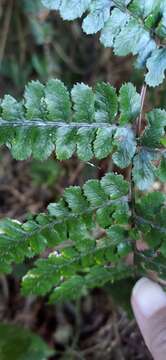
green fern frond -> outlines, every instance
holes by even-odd
[[[8,219],[4,219],[0,221],[0,250],[1,254],[0,267],[1,272],[5,268],[10,270],[10,265],[15,262],[21,262],[26,257],[32,257],[36,254],[42,253],[46,247],[55,247],[64,242],[64,246],[74,246],[77,251],[94,248],[95,244],[93,237],[93,231],[99,226],[105,227],[102,221],[102,211],[108,211],[108,216],[115,212],[118,205],[123,208],[123,204],[127,201],[126,197],[128,193],[128,184],[121,175],[117,175],[110,173],[105,176],[101,181],[95,180],[89,180],[84,186],[83,190],[79,187],[71,187],[65,190],[63,198],[57,203],[50,204],[48,207],[48,213],[38,215],[33,219],[22,224],[17,221]],[[108,217],[106,226],[111,225],[114,220]]]
[[[47,159],[54,151],[58,160],[65,160],[71,158],[73,154],[77,154],[80,160],[88,161],[94,158],[101,159],[111,156],[114,164],[121,168],[127,168],[134,161],[133,176],[134,180],[138,188],[143,191],[153,184],[158,175],[158,171],[155,166],[159,166],[161,160],[163,169],[165,155],[165,151],[163,147],[166,125],[166,114],[165,110],[156,109],[147,114],[147,125],[142,136],[137,140],[133,125],[139,114],[141,107],[141,97],[137,92],[134,86],[130,83],[122,85],[118,96],[114,88],[109,83],[99,83],[94,90],[90,87],[84,84],[78,84],[73,87],[70,95],[63,83],[58,80],[51,80],[44,86],[39,81],[29,83],[26,87],[24,96],[22,102],[17,102],[14,98],[9,95],[5,96],[0,105],[0,145],[5,144],[10,150],[15,159],[22,160],[32,157],[39,160]]]
[[[0,269],[2,273],[11,271],[12,265],[40,254],[42,258],[36,261],[35,267],[26,274],[23,280],[23,291],[25,295],[31,293],[39,295],[51,294],[50,301],[65,298],[65,294],[70,293],[69,298],[85,294],[87,288],[96,287],[96,282],[105,272],[106,275],[100,285],[115,278],[129,275],[130,268],[126,267],[124,259],[133,251],[133,245],[141,235],[150,247],[158,247],[158,252],[165,256],[165,248],[166,230],[165,226],[166,206],[166,199],[164,195],[156,192],[137,199],[134,213],[133,215],[130,206],[130,195],[128,183],[122,176],[112,173],[108,173],[100,180],[89,180],[84,184],[83,189],[77,186],[66,188],[60,202],[49,204],[47,214],[40,214],[22,224],[16,221],[8,219],[0,220],[0,250],[1,254]],[[47,259],[45,253],[45,248],[52,249]],[[76,293],[75,289],[79,278],[80,284]],[[123,267],[124,272],[120,273]],[[133,220],[135,225],[133,230]]]
[[[23,291],[25,294],[34,293],[41,295],[49,293],[51,302],[64,300],[68,298],[74,299],[86,294],[87,289],[98,286],[102,286],[109,281],[114,281],[120,278],[131,276],[131,267],[125,264],[125,259],[128,254],[132,252],[132,245],[139,237],[144,239],[148,245],[150,249],[157,248],[158,254],[153,258],[152,252],[147,253],[136,252],[136,256],[144,256],[144,260],[139,261],[132,265],[132,270],[144,273],[150,269],[154,269],[160,272],[160,277],[165,277],[164,257],[166,256],[166,249],[165,245],[166,235],[165,219],[166,213],[166,198],[164,194],[157,192],[147,195],[137,200],[134,217],[135,225],[134,233],[130,224],[130,211],[128,219],[124,220],[126,208],[125,202],[121,202],[122,208],[122,212],[120,216],[120,207],[113,211],[111,217],[116,222],[108,223],[105,228],[106,234],[96,241],[91,247],[77,248],[71,245],[67,248],[62,248],[50,254],[47,259],[41,259],[36,262],[36,267],[28,272],[23,281]],[[108,174],[102,180],[106,187],[105,192],[111,187],[108,183],[110,177],[111,179],[113,174]],[[100,204],[101,194],[98,201],[94,200],[93,191],[90,199],[96,204]],[[105,213],[104,216],[109,215],[109,207],[103,209]],[[77,229],[77,236],[79,236],[79,230]],[[88,245],[88,241],[83,240]],[[120,183],[123,179],[119,178]],[[95,184],[95,189],[97,188],[97,184]],[[163,256],[163,265],[161,262]],[[94,187],[93,183],[89,183]]]
[[[156,86],[163,82],[164,78],[164,73],[166,69],[166,50],[164,45],[164,41],[166,37],[166,17],[165,12],[166,4],[165,0],[152,0],[148,1],[136,0],[131,0],[127,1],[123,0],[80,0],[82,1],[73,0],[69,2],[65,0],[60,1],[54,0],[42,0],[43,5],[44,5],[50,9],[58,10],[64,20],[73,20],[81,16],[85,13],[89,13],[84,17],[82,26],[85,33],[92,34],[101,31],[100,39],[104,46],[113,48],[116,55],[121,56],[125,56],[131,53],[138,56],[137,62],[137,66],[141,67],[146,65],[148,72],[144,78],[149,86]]]
[[[58,80],[51,80],[44,86],[38,81],[29,83],[26,87],[24,97],[20,104],[14,98],[9,95],[5,96],[1,103],[0,110],[1,115],[0,124],[0,144],[6,144],[11,151],[13,157],[19,160],[24,160],[31,156],[40,160],[47,159],[53,151],[56,151],[56,155],[59,160],[69,159],[76,152],[78,156],[81,160],[88,161],[94,157],[101,159],[110,155],[116,146],[118,155],[121,158],[121,146],[117,141],[119,132],[125,137],[125,130],[129,135],[130,146],[133,147],[131,155],[126,151],[126,156],[129,158],[125,161],[129,163],[135,151],[135,140],[131,125],[138,114],[140,109],[140,96],[132,84],[126,84],[122,87],[119,99],[119,110],[118,109],[118,97],[114,89],[110,84],[102,83],[97,85],[95,90],[84,84],[78,84],[74,86],[71,92],[71,97],[63,83]],[[127,130],[120,128],[116,116],[120,109],[123,119],[123,123],[128,123]],[[123,165],[120,158],[119,165]]]

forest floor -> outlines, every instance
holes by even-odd
[[[24,298],[20,293],[19,276],[25,272],[24,266],[14,268],[13,275],[0,277],[0,321],[20,324],[40,335],[49,345],[55,349],[56,354],[50,360],[62,359],[71,360],[83,359],[86,360],[92,359],[96,360],[100,359],[107,360],[150,360],[151,356],[145,346],[142,338],[135,321],[132,317],[128,318],[127,313],[119,307],[115,306],[111,293],[111,289],[96,289],[77,303],[67,303],[53,306],[47,305],[47,298],[43,299],[34,297]],[[0,175],[0,217],[8,216],[22,220],[24,220],[26,214],[30,212],[34,213],[45,210],[48,203],[56,199],[56,192],[60,193],[65,185],[77,182],[81,170],[80,165],[70,163],[68,170],[64,162],[63,167],[62,176],[55,182],[55,186],[51,187],[34,183],[34,174],[30,168],[30,162],[17,162],[11,159],[9,153],[5,150],[1,158]]]

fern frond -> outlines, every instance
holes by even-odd
[[[127,1],[123,0],[80,0],[82,1],[73,0],[69,2],[65,0],[60,1],[54,0],[42,0],[43,5],[51,9],[59,10],[63,19],[68,20],[73,20],[82,16],[85,12],[89,12],[84,18],[82,27],[86,34],[93,34],[101,30],[101,34],[100,41],[107,47],[113,47],[116,55],[125,56],[131,53],[138,56],[137,62],[137,66],[141,67],[145,65],[147,66],[148,72],[145,78],[146,81],[149,86],[158,86],[164,79],[164,73],[166,69],[166,50],[164,45],[164,41],[166,37],[166,17],[165,12],[166,4],[165,0],[153,0],[149,1],[131,0]]]
[[[151,186],[160,172],[160,161],[162,173],[164,171],[166,152],[163,147],[165,137],[166,121],[166,114],[165,110],[156,109],[147,114],[147,125],[140,139],[136,139],[134,126],[133,125],[140,111],[141,105],[141,97],[137,92],[134,86],[130,83],[122,85],[118,96],[114,88],[109,83],[99,83],[94,90],[90,87],[84,84],[78,84],[73,87],[70,95],[62,82],[58,80],[50,80],[45,86],[38,82],[32,81],[27,85],[23,99],[20,103],[10,96],[6,95],[0,105],[0,145],[5,144],[10,150],[14,158],[22,160],[32,157],[39,160],[47,159],[54,151],[58,160],[65,160],[71,158],[74,153],[83,161],[88,161],[94,158],[101,159],[111,156],[114,163],[120,168],[126,168],[134,162],[133,175],[134,181],[139,189],[144,191]],[[156,170],[156,166],[159,166],[159,170]]]
[[[0,264],[0,271],[10,271],[10,265],[15,262],[22,262],[25,257],[32,257],[36,254],[42,253],[47,248],[58,247],[62,242],[62,247],[68,245],[74,247],[76,252],[94,248],[96,245],[93,235],[93,231],[99,227],[107,227],[115,221],[110,216],[115,212],[118,205],[122,208],[122,212],[127,212],[127,204],[128,184],[121,175],[116,175],[109,172],[101,181],[95,180],[89,180],[84,186],[83,190],[79,187],[71,187],[65,190],[63,199],[58,202],[48,205],[48,214],[41,214],[30,220],[22,224],[15,220],[5,219],[0,221],[0,251],[1,255]],[[103,213],[108,215],[103,222]],[[125,206],[124,211],[122,206]]]
[[[135,227],[134,232],[130,226],[130,217],[124,221],[125,211],[124,202],[122,207],[123,209],[121,215],[118,209],[111,215],[115,222],[110,226],[108,222],[105,228],[107,235],[96,241],[96,244],[87,250],[86,248],[79,250],[73,247],[62,249],[49,255],[48,259],[41,259],[36,262],[36,267],[28,272],[23,281],[23,290],[25,294],[34,293],[41,295],[49,293],[51,302],[74,298],[85,295],[88,288],[92,288],[120,278],[131,276],[131,268],[125,265],[125,258],[132,250],[132,243],[140,238],[147,242],[149,249],[157,248],[157,254],[153,260],[152,250],[149,250],[149,256],[136,250],[136,257],[140,257],[139,261],[132,265],[132,272],[144,273],[150,269],[155,270],[160,273],[160,277],[165,277],[164,257],[166,256],[166,246],[165,248],[166,234],[165,220],[166,212],[166,198],[164,194],[156,192],[147,195],[137,200],[134,219],[135,223]],[[111,173],[102,179],[107,185]],[[98,199],[95,203],[100,204],[101,200],[101,194]],[[105,208],[104,215],[109,212],[108,208]],[[93,192],[90,198],[94,202]],[[163,257],[163,263],[160,262]],[[95,183],[95,189],[97,188]]]
[[[26,258],[32,258],[39,253],[42,258],[35,262],[35,267],[26,274],[23,280],[23,292],[27,294],[31,293],[39,295],[51,294],[50,301],[61,299],[69,292],[72,298],[84,294],[87,288],[96,287],[96,281],[105,273],[103,280],[100,285],[108,281],[112,281],[118,277],[128,276],[131,269],[126,267],[124,259],[133,251],[133,244],[140,237],[144,239],[150,248],[157,247],[159,253],[165,256],[165,250],[166,230],[165,226],[166,206],[166,199],[164,194],[158,193],[151,193],[136,200],[134,216],[130,208],[130,194],[128,184],[121,175],[117,175],[113,173],[108,173],[100,180],[90,180],[85,183],[82,190],[79,186],[66,188],[63,197],[58,203],[49,204],[47,214],[40,214],[22,224],[13,220],[5,219],[0,222],[0,249],[1,255],[0,272],[10,272],[13,264],[22,262]],[[47,256],[45,252],[46,248],[51,249],[51,253]],[[78,293],[76,287],[79,279]],[[135,225],[133,230],[133,220]]]
[[[122,86],[119,99],[119,108],[122,114],[123,119],[123,123],[127,123],[127,131],[121,126],[120,128],[116,117],[118,112],[118,97],[114,88],[109,84],[104,83],[98,84],[94,90],[90,87],[84,84],[78,84],[74,86],[71,92],[71,96],[62,82],[58,80],[51,80],[44,86],[38,81],[29,83],[26,88],[23,100],[20,104],[12,97],[7,94],[1,102],[0,109],[1,116],[0,123],[0,144],[6,144],[11,151],[14,158],[22,160],[32,156],[36,159],[42,160],[47,158],[54,150],[58,159],[63,160],[68,159],[76,152],[78,156],[81,160],[88,161],[94,157],[101,159],[110,155],[116,149],[119,157],[127,155],[126,163],[130,161],[135,152],[135,139],[131,124],[139,113],[140,107],[140,96],[132,84],[126,84]],[[121,129],[121,135],[125,137],[125,132],[128,133],[128,139],[132,148],[131,156],[125,149],[125,154],[122,154],[121,144],[118,143],[118,135]],[[122,159],[119,159],[119,166],[122,166]]]

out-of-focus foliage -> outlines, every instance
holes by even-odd
[[[58,162],[50,159],[51,160],[43,161],[45,162],[32,161],[31,165],[30,166],[30,173],[32,180],[35,185],[41,186],[43,185],[44,186],[53,187],[55,184],[57,180],[63,173],[63,171]]]
[[[36,73],[40,77],[44,80],[50,75],[58,74],[58,65],[55,58],[51,60],[50,43],[53,39],[53,27],[50,21],[48,21],[49,12],[42,6],[40,1],[24,0],[22,1],[18,0],[16,1],[10,1],[2,4],[1,29],[2,27],[1,38],[2,46],[0,54],[0,70],[1,75],[12,81],[18,89],[18,91],[22,90],[29,77]]]
[[[45,360],[53,353],[42,340],[41,338],[27,330],[23,328],[16,325],[10,324],[0,323],[0,356],[1,360],[15,359],[23,360],[27,360],[31,359],[36,360]]]

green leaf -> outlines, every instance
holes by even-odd
[[[88,86],[82,83],[74,86],[71,93],[73,102],[74,102],[74,108],[75,112],[74,119],[77,122],[89,122],[93,122],[95,112],[94,105],[95,98],[92,90],[93,89]]]
[[[78,0],[70,0],[70,2],[67,0],[63,0],[61,1],[60,10],[61,16],[62,16],[64,20],[73,20],[77,18],[82,16],[83,14],[88,8],[91,1],[89,0],[79,0],[79,3]]]
[[[144,47],[138,55],[137,59],[136,60],[135,65],[136,69],[141,70],[145,67],[147,60],[151,55],[152,53],[156,48],[156,44],[154,40],[150,40],[147,44],[146,47]]]
[[[110,84],[102,82],[104,83],[98,83],[96,87],[95,96],[95,107],[96,109],[95,118],[97,122],[102,122],[111,123],[114,119],[117,114],[118,108],[118,101],[115,89],[110,85]]]
[[[118,225],[114,225],[110,227],[107,231],[108,236],[110,237],[113,243],[117,245],[121,243],[121,242],[125,242],[127,237],[127,232],[124,228],[124,227]]]
[[[122,198],[121,201],[119,201],[115,210],[115,211],[112,216],[115,222],[115,223],[125,225],[123,224],[128,224],[129,222],[130,214],[129,203],[125,201],[124,202]]]
[[[114,127],[110,128],[112,127],[104,129],[101,129],[103,128],[97,130],[96,138],[94,142],[94,152],[97,159],[102,159],[106,157],[112,153],[113,149],[113,136],[115,132],[115,128]]]
[[[139,214],[144,216],[147,219],[155,219],[158,212],[160,212],[161,208],[164,203],[165,199],[165,195],[160,192],[152,192],[148,194],[147,194],[140,199],[137,205],[137,207]]]
[[[16,360],[27,360],[31,359],[36,360],[45,360],[54,353],[51,349],[48,348],[48,347],[40,337],[26,329],[19,326],[15,324],[4,324],[0,323],[0,356],[1,360],[7,360],[11,359]]]
[[[68,210],[65,204],[64,200],[61,199],[58,203],[50,203],[48,206],[48,210],[50,215],[52,216],[64,218],[66,216],[68,216]]]
[[[156,155],[152,152],[149,152],[145,150],[141,150],[135,157],[134,160],[133,177],[134,181],[139,189],[143,191],[150,189],[154,182],[156,177],[156,171],[155,167],[152,163],[153,160],[155,160]]]
[[[146,82],[149,86],[154,87],[159,85],[163,82],[165,74],[166,66],[166,49],[164,48],[159,49],[159,48],[153,51],[151,56],[147,61],[147,66],[148,72],[145,78],[146,80]]]
[[[127,276],[127,272],[129,274],[131,270],[130,268],[123,265],[118,264],[118,266],[116,267],[109,268],[105,268],[99,265],[94,266],[89,274],[87,274],[86,279],[85,277],[87,287],[91,288],[98,287],[100,283],[101,285],[102,286],[108,282],[111,283],[113,283],[119,279],[123,279],[122,278]]]
[[[78,275],[75,275],[68,280],[64,282],[61,286],[55,288],[51,295],[50,300],[51,303],[58,302],[62,302],[66,300],[66,299],[70,300],[74,300],[79,298],[80,297],[84,294],[86,294],[86,290],[84,278]]]
[[[104,201],[105,202],[108,199],[104,191],[101,186],[100,181],[96,180],[90,180],[86,182],[83,188],[86,196],[91,205],[95,207],[98,206],[102,205]]]
[[[154,148],[160,146],[161,144],[161,138],[165,135],[166,119],[166,110],[156,109],[148,113],[147,117],[148,123],[147,127],[146,127],[143,135],[141,138],[141,143],[146,146]]]
[[[157,27],[157,30],[156,31],[159,36],[159,37],[164,38],[166,37],[166,11],[164,7],[164,3],[163,6],[163,16],[159,23]]]
[[[71,157],[75,151],[76,147],[76,142],[75,138],[76,134],[75,133],[75,129],[69,128],[61,127],[57,130],[56,137],[56,153],[57,159],[62,160],[66,160],[70,158],[72,158]]]
[[[43,109],[41,104],[41,100],[44,96],[44,86],[38,81],[32,81],[26,86],[25,91],[24,97],[25,99],[26,117],[29,119],[39,119],[43,117],[43,113],[44,109]]]
[[[95,130],[93,129],[80,128],[77,132],[77,152],[79,159],[80,159],[84,161],[88,161],[93,158],[93,149],[92,145],[93,141],[95,138]]]
[[[108,19],[110,14],[110,8],[112,4],[112,1],[108,0],[92,0],[90,3],[89,9],[90,13],[84,20],[83,23],[83,29],[86,33],[87,34],[91,34],[96,33],[103,28],[103,27],[105,23]]]
[[[151,39],[148,31],[146,31],[136,19],[130,18],[126,25],[122,27],[120,32],[117,36],[114,42],[114,50],[116,55],[121,56],[125,56],[131,53],[134,55],[136,55],[142,51],[147,46]]]
[[[82,270],[83,266],[82,260],[86,261],[90,263],[93,259],[89,258],[89,251],[85,253],[80,254],[73,249],[67,249],[63,251],[63,255],[59,256],[56,252],[49,255],[49,259],[41,259],[36,262],[36,268],[30,271],[24,276],[23,281],[23,293],[26,294],[30,293],[33,294],[43,295],[47,293],[55,286],[59,286],[61,276],[66,276],[64,277],[69,278],[77,272],[77,271]]]
[[[116,8],[114,8],[109,18],[105,24],[101,32],[100,40],[102,44],[106,47],[113,47],[114,43],[114,41],[116,37],[120,31],[125,25],[129,17],[127,13],[123,13],[123,12]]]
[[[41,259],[36,262],[36,267],[32,270],[31,270],[24,276],[23,281],[23,293],[26,295],[34,293],[38,295],[43,295],[50,291],[52,288],[59,280],[60,271],[65,267],[65,261],[62,261],[60,257],[58,258],[55,253],[55,256],[54,253],[51,257],[50,255],[48,259]]]
[[[166,182],[166,154],[164,153],[162,157],[160,165],[157,172],[157,176],[158,176],[160,181],[164,183]]]
[[[140,112],[141,106],[141,97],[137,92],[135,87],[130,83],[126,84],[125,84],[121,87],[120,92],[119,98],[120,108],[121,113],[120,120],[121,123],[124,124],[128,122],[133,122],[136,118]]]
[[[108,205],[108,206],[97,210],[96,214],[96,218],[99,225],[100,226],[103,228],[106,228],[111,225],[113,220],[112,218],[114,209],[113,205]]]
[[[59,80],[55,79],[57,80],[51,79],[53,80],[49,80],[45,88],[45,99],[44,99],[48,113],[47,117],[48,117],[49,120],[56,120],[69,122],[71,117],[71,105],[69,95],[67,90],[63,83]]]
[[[153,249],[155,255],[160,246],[164,252],[164,245],[166,232],[165,223],[166,210],[165,203],[166,198],[164,193],[158,192],[153,192],[146,195],[139,200],[136,204],[136,211],[137,215],[136,219],[139,231],[142,231],[144,241],[146,241],[149,247]]]
[[[133,12],[135,14],[140,17],[145,18],[150,15],[153,11],[159,7],[160,0],[147,0],[149,1],[143,0],[133,0],[129,6],[129,10]]]
[[[77,18],[82,16],[82,15],[88,8],[91,1],[92,0],[80,0],[78,3],[78,0],[70,0],[70,2],[67,1],[69,0],[42,0],[43,6],[44,4],[47,8],[55,10],[59,10],[63,19],[69,20],[73,20]]]
[[[2,266],[2,270],[4,265],[9,265],[13,262],[17,263],[22,262],[25,256],[26,253],[28,257],[28,243],[26,240],[26,233],[22,228],[20,223],[14,220],[6,219],[4,219],[0,221],[0,252],[1,254],[0,271],[1,274],[1,268]]]
[[[33,252],[38,253],[42,253],[45,249],[47,245],[47,240],[44,236],[39,233],[40,234],[35,234],[34,236],[32,235],[29,240],[30,241],[30,245]]]
[[[125,128],[118,128],[115,134],[114,139],[114,144],[117,148],[117,150],[113,155],[112,157],[114,162],[117,166],[121,168],[125,168],[129,166],[134,155],[136,151],[136,142],[135,138],[134,133],[131,128],[127,127]]]
[[[122,175],[118,175],[113,173],[107,173],[103,178],[102,177],[101,184],[103,188],[107,195],[112,199],[117,199],[128,194],[129,189],[128,182],[124,180]]]
[[[9,142],[8,146],[10,149],[13,157],[18,160],[25,160],[31,156],[32,152],[32,137],[33,132],[25,127],[26,128],[17,129],[16,128],[15,133],[11,140]]]
[[[8,120],[14,120],[21,119],[23,115],[22,108],[21,104],[16,101],[13,97],[9,95],[5,95],[5,96],[1,103],[2,115],[3,119]]]
[[[83,196],[82,192],[80,187],[70,187],[66,189],[64,193],[64,197],[67,202],[69,206],[72,210],[73,212],[78,213],[82,212],[86,210],[88,206],[88,204],[84,197]]]
[[[31,131],[30,139],[32,142],[32,154],[34,159],[39,160],[46,160],[51,155],[55,148],[54,142],[52,140],[53,132],[52,130],[52,134],[51,134],[49,129],[39,128],[35,129],[34,128],[32,133]]]

